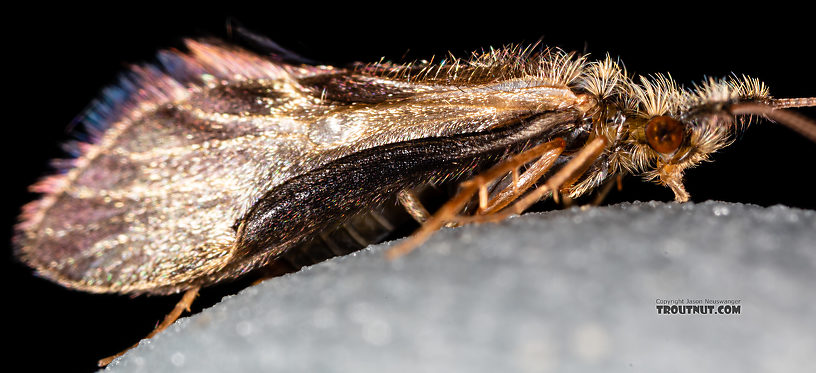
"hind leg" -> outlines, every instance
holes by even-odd
[[[391,259],[404,255],[423,242],[434,232],[449,222],[463,222],[458,219],[461,210],[470,202],[474,195],[479,194],[480,210],[508,203],[513,200],[506,195],[518,197],[523,192],[517,192],[523,188],[528,188],[535,182],[532,175],[544,173],[551,165],[552,161],[546,161],[536,168],[529,178],[517,175],[517,169],[537,158],[556,159],[566,146],[564,139],[558,138],[518,154],[477,176],[460,184],[460,191],[439,209],[434,215],[430,216],[418,230],[399,245],[389,250],[386,255]],[[509,171],[516,174],[513,184],[498,194],[492,201],[487,198],[487,189],[489,184],[503,178]]]
[[[147,335],[144,339],[149,339],[167,328],[178,319],[185,310],[189,312],[190,308],[200,289],[200,287],[195,287],[186,291],[179,302],[175,305],[173,309],[155,329]],[[121,356],[134,347],[138,346],[138,343],[116,354],[100,360],[98,362],[98,366],[103,367],[108,365],[115,359]]]

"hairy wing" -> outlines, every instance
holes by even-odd
[[[543,110],[574,104],[575,97],[568,89],[541,85],[520,88],[508,82],[463,88],[374,76],[328,67],[295,67],[277,63],[240,49],[211,43],[190,41],[190,53],[164,52],[159,56],[162,66],[136,67],[117,89],[107,91],[106,100],[89,118],[105,129],[92,144],[82,144],[82,153],[66,173],[46,179],[33,189],[45,193],[42,199],[26,206],[15,240],[23,259],[43,275],[70,288],[96,292],[159,293],[178,291],[234,262],[235,224],[263,194],[283,182],[343,156],[380,145],[419,138],[476,132]]]

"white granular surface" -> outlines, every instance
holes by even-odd
[[[389,244],[382,244],[350,256],[335,259],[242,291],[201,313],[182,320],[113,363],[107,370],[118,372],[453,372],[581,372],[798,371],[816,362],[816,212],[776,206],[771,208],[709,201],[701,204],[643,203],[525,215],[505,222],[442,230],[409,256],[390,263],[382,254]],[[659,315],[658,302],[676,300],[739,300],[740,314]]]

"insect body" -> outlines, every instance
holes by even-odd
[[[189,53],[172,51],[159,54],[160,66],[135,67],[118,88],[110,90],[87,120],[103,130],[94,141],[75,145],[81,154],[63,174],[45,179],[34,187],[44,198],[25,207],[15,240],[22,259],[44,276],[71,288],[94,292],[167,294],[233,278],[319,246],[347,251],[336,232],[343,232],[360,246],[380,239],[393,227],[389,218],[398,194],[432,184],[458,182],[509,159],[493,177],[469,188],[479,192],[479,215],[496,211],[518,199],[539,180],[550,180],[548,194],[581,196],[621,173],[641,175],[671,188],[679,202],[690,198],[682,183],[683,171],[707,159],[711,153],[727,145],[737,126],[750,114],[770,116],[816,140],[809,122],[777,108],[814,105],[816,99],[772,100],[764,84],[747,77],[712,80],[686,90],[664,75],[634,80],[611,58],[595,61],[557,50],[512,47],[460,59],[404,65],[382,63],[343,68],[289,64],[216,42],[189,41]],[[468,195],[441,220],[451,220],[471,199]]]

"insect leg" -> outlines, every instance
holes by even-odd
[[[420,224],[424,224],[431,216],[428,210],[424,206],[418,196],[411,190],[405,189],[400,191],[397,196],[398,200],[405,210]],[[446,227],[455,227],[459,225],[454,222],[448,222],[443,225]]]
[[[525,192],[549,170],[563,151],[563,147],[559,147],[551,142],[543,145],[550,145],[536,162],[529,167],[525,172],[520,175],[517,172],[517,168],[513,170],[513,184],[505,188],[492,198],[485,206],[480,208],[478,214],[490,214],[500,210],[513,201],[517,199]]]
[[[189,312],[190,308],[200,289],[200,287],[195,287],[186,291],[179,302],[175,305],[173,309],[155,329],[147,335],[144,339],[149,339],[167,328],[178,319],[185,310]],[[103,367],[108,365],[115,359],[121,356],[128,351],[138,345],[138,343],[116,354],[98,361],[98,366]]]
[[[548,195],[559,191],[565,186],[569,185],[579,178],[601,153],[606,145],[606,140],[600,137],[591,141],[575,154],[573,158],[568,162],[557,172],[546,180],[545,184],[540,186],[508,207],[502,210],[489,215],[480,215],[469,217],[457,217],[456,219],[461,223],[484,222],[495,222],[503,220],[510,216],[520,214],[532,205]]]
[[[592,202],[586,206],[598,206],[603,203],[604,200],[616,185],[618,191],[622,191],[622,179],[623,175],[619,173],[614,177],[607,180],[601,189],[596,195]]]
[[[601,137],[597,137],[586,145],[562,168],[545,182],[545,184],[539,187],[529,194],[525,196],[506,209],[499,213],[493,215],[502,219],[513,214],[520,214],[548,193],[557,192],[563,187],[569,185],[579,178],[586,170],[597,158],[605,148],[607,141]]]
[[[566,142],[560,137],[549,142],[538,145],[515,156],[497,165],[485,172],[461,183],[459,192],[439,209],[434,215],[427,219],[417,231],[398,245],[390,249],[386,254],[389,259],[393,259],[408,253],[423,242],[434,232],[449,222],[455,220],[462,209],[480,189],[484,188],[488,183],[502,177],[507,173],[557,148],[563,150],[566,146]]]
[[[404,189],[398,193],[398,200],[405,209],[418,223],[423,224],[430,218],[430,214],[426,208],[422,204],[417,195],[412,190]]]

